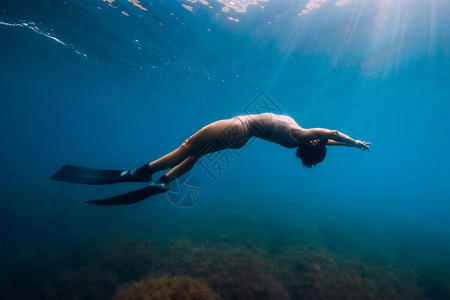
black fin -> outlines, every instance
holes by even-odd
[[[161,189],[159,186],[151,186],[131,192],[116,196],[108,198],[97,200],[83,201],[86,203],[97,205],[123,205],[132,204],[143,200],[154,195],[169,191],[166,189]]]
[[[131,175],[129,171],[123,170],[105,170],[91,169],[77,166],[69,165],[64,165],[60,170],[51,176],[51,179],[67,182],[85,184],[99,185],[116,183],[123,182],[147,182],[151,181],[151,177],[149,179]]]

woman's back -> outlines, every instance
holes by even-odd
[[[266,140],[270,138],[276,125],[278,119],[276,114],[270,113],[263,113],[261,114],[250,114],[245,116],[248,121],[250,130],[253,136],[255,136],[259,138],[266,139]]]
[[[286,147],[291,148],[298,146],[298,141],[293,138],[290,130],[291,126],[300,127],[292,118],[286,115],[278,115],[271,113],[263,113],[261,114],[251,114],[245,116],[249,124],[249,129],[253,136],[266,140],[277,143],[281,145]]]

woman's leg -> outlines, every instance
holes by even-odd
[[[160,178],[160,182],[167,184],[177,177],[178,177],[186,173],[193,168],[195,164],[203,155],[229,148],[234,148],[237,144],[240,148],[248,141],[248,137],[245,136],[245,130],[241,122],[235,119],[231,119],[229,120],[224,120],[218,121],[205,127],[197,134],[189,138],[194,140],[200,136],[203,140],[202,146],[202,147],[195,148],[195,151],[172,169]],[[207,144],[206,141],[210,141]]]
[[[222,142],[228,140],[230,135],[235,134],[236,131],[240,131],[240,128],[235,126],[242,126],[237,119],[227,119],[214,122],[202,128],[184,142],[180,147],[160,158],[148,164],[151,170],[154,172],[174,167],[183,162],[189,157],[196,154],[198,160],[200,154],[201,155],[230,147],[230,146]],[[207,148],[211,145],[211,149]]]
[[[156,160],[148,164],[151,169],[155,172],[173,167],[184,161],[185,159],[191,155],[194,150],[192,143],[192,137],[188,138],[181,146],[171,152]]]
[[[182,162],[172,169],[167,173],[165,175],[168,179],[169,182],[173,180],[176,177],[178,177],[186,173],[190,170],[192,169],[199,157],[195,156],[196,155],[191,155]]]
[[[152,180],[153,173],[162,170],[175,167],[181,164],[176,170],[168,173],[172,179],[176,176],[183,174],[192,168],[198,158],[205,154],[228,148],[238,148],[243,146],[249,140],[245,133],[245,129],[242,124],[238,119],[233,118],[224,120],[217,121],[202,128],[189,138],[179,147],[173,151],[158,159],[141,167],[135,169],[122,172],[120,176],[120,182],[131,181],[148,182]],[[168,180],[166,176],[163,176],[159,179]],[[191,156],[194,156],[190,159],[187,159]]]

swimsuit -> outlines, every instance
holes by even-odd
[[[277,123],[273,131],[270,141],[277,143],[285,147],[290,148],[294,148],[299,146],[299,141],[295,139],[292,135],[290,130],[293,125],[299,127],[295,120],[288,116],[284,115],[278,115]]]
[[[237,138],[233,144],[233,148],[240,148],[244,146],[253,135],[250,130],[250,126],[247,118],[244,118],[247,116],[237,116],[233,118],[235,118],[239,120],[242,124],[244,128],[244,134],[239,136],[239,138]]]
[[[244,127],[245,133],[247,140],[254,136],[276,143],[288,148],[294,148],[299,146],[300,142],[293,137],[290,131],[291,127],[300,127],[295,121],[294,119],[286,115],[278,115],[271,113],[265,113],[261,114],[253,114],[233,117],[241,121]]]

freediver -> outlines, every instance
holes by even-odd
[[[304,166],[310,168],[324,160],[327,150],[326,146],[347,146],[369,151],[371,143],[353,139],[339,131],[322,128],[302,128],[294,119],[287,115],[270,113],[241,115],[228,119],[220,120],[207,125],[200,129],[186,140],[176,149],[158,159],[132,170],[98,170],[69,165],[65,165],[50,178],[57,180],[76,183],[89,184],[109,184],[123,182],[151,182],[153,173],[170,168],[173,168],[148,187],[133,192],[105,199],[85,202],[100,205],[114,205],[135,203],[156,194],[167,192],[171,181],[191,170],[197,161],[204,155],[225,149],[232,148],[236,149],[241,148],[254,136],[280,145],[287,148],[297,148],[296,155],[302,162]]]

